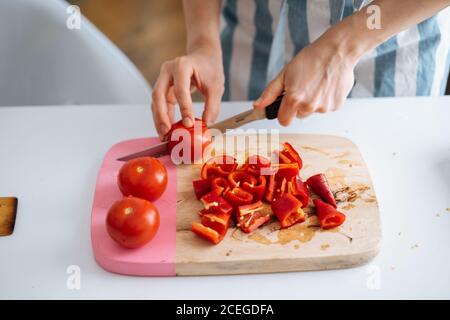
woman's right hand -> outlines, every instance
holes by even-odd
[[[196,48],[184,56],[178,57],[162,64],[158,78],[154,86],[152,94],[152,106],[151,106],[155,127],[161,139],[167,134],[174,120],[175,105],[178,102],[180,108],[183,124],[187,127],[191,127],[194,123],[194,116],[192,108],[192,102],[191,93],[197,90],[204,96],[205,104],[204,110],[202,118],[208,125],[214,123],[219,112],[220,103],[224,90],[224,77],[221,52],[220,48],[213,48],[209,46],[203,46]]]

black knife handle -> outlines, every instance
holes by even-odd
[[[266,118],[270,120],[275,119],[278,117],[278,112],[281,104],[282,98],[285,96],[283,95],[279,95],[274,102],[265,108],[265,110]]]

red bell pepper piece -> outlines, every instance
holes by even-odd
[[[249,204],[253,202],[253,195],[239,187],[234,187],[223,194],[224,199],[235,208],[244,205]]]
[[[269,203],[275,202],[280,196],[286,192],[286,185],[287,181],[286,179],[282,179],[281,181],[275,179],[275,175],[271,175],[269,178],[269,182],[265,193],[264,199]]]
[[[228,175],[228,181],[231,187],[242,187],[242,185],[246,182],[254,186],[257,182],[256,178],[252,175],[243,171],[234,171]]]
[[[326,203],[319,199],[314,199],[314,204],[316,207],[316,212],[319,219],[319,222],[322,229],[329,229],[334,228],[341,225],[345,220],[346,216],[330,204]]]
[[[196,196],[199,201],[201,197],[207,193],[211,191],[211,184],[209,180],[207,179],[201,179],[199,180],[194,180],[193,183],[193,188]]]
[[[206,210],[207,209],[210,213],[223,214],[231,214],[233,210],[233,207],[222,197],[218,195],[215,191],[211,191],[205,195],[200,199],[202,202]]]
[[[219,195],[221,195],[230,188],[229,184],[227,179],[223,177],[213,177],[211,181],[211,185],[210,189],[213,191],[214,191]]]
[[[287,164],[279,163],[281,164],[272,164],[271,168],[272,172],[272,174],[276,174],[275,175],[276,180],[281,180],[285,178],[286,180],[290,180],[292,177],[296,177],[299,173],[299,168],[297,163],[293,163]]]
[[[290,194],[285,193],[278,199],[273,203],[271,207],[273,212],[277,217],[279,221],[282,228],[286,228],[291,226],[299,222],[305,221],[305,214],[301,208],[302,204],[297,198]]]
[[[239,206],[237,212],[237,223],[243,232],[250,233],[271,219],[270,214],[264,213],[262,211],[263,207],[263,203],[260,201],[247,205]]]
[[[207,227],[202,224],[197,222],[193,222],[192,225],[192,231],[199,236],[209,241],[214,244],[218,244],[224,237],[225,236],[218,233],[218,232],[211,228]]]
[[[324,201],[336,208],[337,206],[336,201],[332,192],[329,185],[325,175],[323,174],[317,174],[307,179],[306,183],[308,186],[317,195]]]
[[[257,180],[256,184],[251,184],[248,182],[244,182],[242,186],[242,188],[246,191],[247,191],[253,195],[253,201],[259,201],[263,199],[266,188],[266,177],[264,176],[259,176]]]
[[[203,213],[201,216],[201,223],[205,226],[210,228],[216,231],[221,235],[225,235],[228,229],[230,223],[231,215],[229,214],[221,214],[211,213],[207,212],[209,213]]]
[[[308,190],[306,184],[302,182],[300,178],[294,177],[289,181],[287,183],[287,192],[292,195],[296,197],[302,204],[302,208],[306,207],[307,206],[309,201],[309,197]]]
[[[303,165],[303,162],[297,151],[294,149],[292,145],[287,142],[282,143],[283,147],[283,148],[279,153],[280,162],[283,163],[287,164],[292,163],[297,163],[300,171]]]
[[[237,167],[237,163],[235,158],[231,156],[224,155],[220,156],[214,157],[204,163],[201,170],[201,175],[202,179],[207,179],[213,176],[218,176],[227,177],[229,173],[233,172]]]
[[[266,174],[267,173],[263,170],[265,169],[269,170],[271,162],[270,160],[262,156],[258,155],[253,155],[249,157],[248,157],[246,161],[242,167],[241,170],[249,173],[255,176],[258,176],[262,174]]]

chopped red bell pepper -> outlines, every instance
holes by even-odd
[[[286,142],[283,143],[283,148],[279,153],[280,162],[283,163],[289,164],[290,163],[297,163],[300,171],[303,165],[303,162],[297,151],[296,151],[290,143]]]
[[[198,200],[200,200],[201,197],[207,193],[211,191],[211,184],[209,180],[207,179],[201,179],[199,180],[194,180],[193,182],[193,186],[195,194]]]
[[[302,204],[302,208],[306,207],[307,206],[309,201],[309,197],[308,190],[306,184],[302,182],[300,178],[294,177],[289,181],[287,183],[287,192],[292,195],[296,197]]]
[[[314,199],[314,204],[316,207],[316,212],[319,219],[319,222],[322,229],[330,229],[339,226],[345,222],[346,216],[330,204],[326,203],[319,199]]]
[[[313,192],[317,195],[324,201],[336,208],[337,206],[336,201],[327,180],[325,175],[323,174],[317,174],[307,179],[306,184],[311,188]]]
[[[229,184],[233,187],[242,187],[242,185],[246,182],[254,186],[257,182],[256,178],[252,175],[243,171],[234,171],[228,175],[228,180]]]
[[[266,174],[267,173],[263,170],[265,169],[269,170],[271,162],[270,160],[262,156],[258,155],[253,155],[249,157],[248,157],[246,161],[242,167],[241,170],[249,173],[255,176],[258,176],[262,174]]]
[[[265,193],[264,199],[269,203],[275,202],[280,196],[286,192],[286,187],[287,181],[286,179],[282,179],[281,181],[275,179],[275,175],[271,175],[269,178],[269,182]]]
[[[297,163],[293,163],[287,164],[279,163],[281,164],[272,164],[271,168],[272,172],[275,176],[276,180],[281,180],[285,178],[286,180],[290,180],[292,177],[296,177],[299,173],[299,168]]]
[[[247,205],[239,206],[237,212],[237,217],[238,225],[243,232],[250,233],[271,219],[270,214],[264,213],[262,211],[263,207],[263,203],[260,201]]]
[[[239,187],[234,187],[223,194],[224,199],[235,208],[244,205],[249,204],[253,202],[253,195],[247,191],[246,191]]]
[[[224,155],[220,156],[214,157],[204,163],[201,170],[201,175],[202,179],[207,179],[213,176],[218,176],[227,177],[229,173],[233,172],[237,167],[237,163],[235,158],[231,156]]]
[[[205,195],[200,199],[202,202],[206,210],[207,209],[210,213],[223,214],[231,214],[233,210],[233,207],[222,197],[218,195],[215,191],[211,191]]]
[[[266,188],[266,177],[264,176],[259,176],[257,180],[256,184],[251,184],[247,181],[243,183],[242,188],[247,191],[253,195],[253,201],[259,201],[263,199]]]
[[[218,232],[211,228],[207,227],[202,224],[197,222],[193,222],[192,225],[192,231],[199,236],[209,241],[214,244],[218,244],[224,237],[225,236],[218,233]]]
[[[221,235],[224,235],[227,231],[230,223],[231,215],[229,214],[204,213],[203,213],[201,216],[201,223],[205,226],[211,228],[216,231]]]
[[[282,228],[286,228],[291,226],[297,223],[305,221],[305,214],[301,208],[302,204],[297,198],[290,194],[285,193],[278,199],[273,203],[271,207],[273,212],[277,217],[279,221]]]
[[[213,177],[211,181],[211,185],[210,189],[213,191],[214,191],[219,195],[221,195],[230,188],[229,184],[227,179],[223,177]]]

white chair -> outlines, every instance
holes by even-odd
[[[148,104],[150,100],[150,87],[131,61],[84,17],[81,21],[81,29],[69,29],[66,23],[71,14],[68,10],[69,4],[62,0],[0,0],[0,106],[37,105],[94,104]]]

